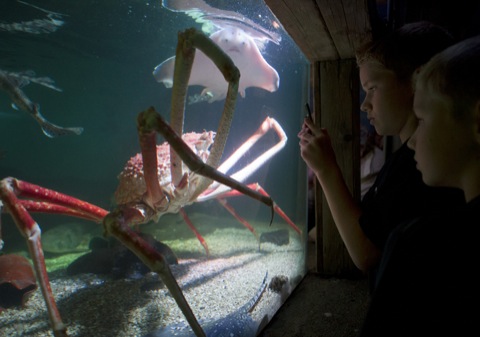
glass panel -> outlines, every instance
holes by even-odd
[[[72,1],[50,0],[25,1],[3,0],[0,7],[0,178],[11,176],[85,200],[110,211],[118,205],[114,197],[125,162],[141,151],[135,122],[137,115],[152,105],[166,120],[170,118],[172,90],[169,86],[168,58],[175,56],[178,32],[193,27],[210,35],[236,63],[241,72],[240,91],[222,159],[226,159],[255,132],[267,117],[275,118],[288,138],[286,145],[244,180],[246,184],[258,183],[298,228],[299,232],[276,212],[271,225],[271,208],[244,195],[223,198],[241,219],[236,219],[218,199],[203,198],[201,202],[178,202],[207,244],[202,245],[177,210],[131,228],[144,234],[171,262],[178,261],[170,267],[195,315],[208,332],[212,322],[219,319],[224,323],[238,321],[253,336],[271,318],[305,274],[306,238],[306,168],[300,157],[297,138],[308,96],[308,62],[262,1],[142,1],[92,0]],[[156,336],[171,336],[171,330],[184,326],[185,318],[159,276],[151,272],[116,240],[104,238],[102,224],[63,215],[34,213],[42,232],[42,243],[52,289],[69,336],[145,336],[152,332]],[[226,83],[197,51],[185,107],[184,132],[217,131],[225,100]],[[53,336],[41,292],[37,289],[25,304],[4,310],[0,318],[0,336]],[[3,246],[2,253],[29,256],[25,240],[4,207],[1,217]],[[279,142],[279,135],[271,129],[226,172],[230,175],[248,165]],[[254,306],[250,301],[258,294],[265,276],[267,287]],[[169,195],[170,204],[180,197]],[[237,326],[232,336],[241,334]],[[158,135],[157,144],[165,140]]]

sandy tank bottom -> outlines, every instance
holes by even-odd
[[[179,259],[179,265],[170,266],[193,311],[199,320],[215,320],[235,311],[249,301],[257,292],[268,271],[267,285],[275,277],[287,277],[288,281],[280,291],[267,288],[251,315],[254,320],[259,322],[266,314],[270,320],[305,273],[305,247],[303,238],[276,217],[276,222],[269,226],[264,223],[251,222],[258,234],[289,228],[289,243],[281,246],[269,243],[262,243],[260,251],[258,241],[252,233],[230,218],[213,218],[203,214],[195,214],[191,217],[197,223],[208,223],[218,225],[209,229],[199,226],[199,230],[204,236],[209,246],[210,256],[206,257],[203,248],[191,233],[179,240],[170,238],[162,241],[173,249]],[[61,272],[51,280],[52,289],[69,336],[96,337],[139,337],[168,325],[185,321],[184,317],[168,291],[163,285],[151,291],[149,285],[160,282],[157,274],[150,273],[137,280],[115,279],[110,276],[82,274],[71,277]],[[26,336],[38,337],[54,336],[51,330],[43,298],[38,288],[23,308],[8,309],[0,313],[0,336]],[[164,237],[168,230],[152,224],[145,226],[143,230],[152,234],[158,239]],[[176,229],[187,228],[176,219]]]

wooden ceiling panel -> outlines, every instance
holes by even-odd
[[[339,57],[332,40],[326,27],[319,9],[314,0],[265,0],[267,4],[288,33],[297,44],[304,54],[310,61],[324,59],[336,59]]]
[[[369,17],[367,7],[367,0],[264,0],[286,30],[302,51],[311,62],[320,61],[353,58],[356,46],[370,29]]]

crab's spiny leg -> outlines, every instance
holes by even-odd
[[[204,249],[208,258],[209,255],[209,250],[208,245],[202,235],[200,234],[191,220],[188,216],[183,208],[181,208],[179,212],[182,217],[187,225],[190,229],[194,233],[198,240],[204,248]]]
[[[292,229],[300,235],[302,235],[302,230],[297,226],[295,224],[281,208],[275,203],[274,204],[274,211],[287,222]],[[218,197],[221,204],[224,204],[221,200],[225,198],[238,196],[242,194],[235,190],[230,190],[219,196]],[[258,184],[259,183],[252,183],[247,185],[247,186],[256,191],[257,191],[263,195],[268,196],[268,194],[263,187]]]
[[[168,201],[165,201],[166,197],[160,185],[158,177],[158,160],[156,146],[156,131],[150,127],[151,121],[148,121],[149,116],[146,114],[140,113],[137,119],[137,127],[142,155],[144,176],[147,194],[143,201],[148,204],[149,207],[158,212],[163,211],[162,207],[168,207]]]
[[[211,148],[209,158],[208,156],[207,164],[215,168],[219,166],[232,123],[238,92],[240,76],[240,72],[231,59],[224,51],[215,44],[212,40],[202,33],[196,32],[193,38],[195,47],[201,50],[204,54],[210,58],[220,71],[228,84],[228,87],[223,110],[217,130],[215,141]],[[205,190],[211,183],[211,179],[202,179],[198,184],[192,198],[195,198]]]
[[[197,337],[207,337],[199,324],[187,301],[184,296],[180,287],[172,274],[167,262],[162,255],[158,252],[134,231],[129,227],[124,218],[121,210],[116,210],[107,215],[104,220],[104,226],[106,233],[115,237],[127,247],[142,260],[142,262],[159,275],[178,305]]]
[[[13,178],[6,178],[0,181],[0,198],[3,202],[7,211],[10,213],[14,221],[21,233],[26,239],[29,250],[33,263],[37,279],[47,307],[48,314],[55,337],[67,337],[66,328],[62,321],[51,289],[47,272],[40,238],[41,230],[36,222],[22,205],[17,197],[18,191],[16,187],[18,181]]]
[[[231,59],[222,49],[203,33],[194,30],[186,32],[191,35],[190,39],[193,41],[193,45],[204,53],[208,57],[210,58],[220,71],[228,84],[228,89],[223,110],[222,115],[215,139],[215,142],[211,149],[207,164],[214,167],[219,165],[228,136],[232,121],[237,97],[240,77],[240,72]]]
[[[3,180],[6,184],[11,186],[15,191],[16,195],[32,199],[33,200],[19,200],[19,203],[23,204],[29,210],[35,212],[39,212],[63,214],[76,216],[99,222],[109,212],[97,206],[87,202],[62,193],[20,180],[10,177]]]
[[[268,131],[272,130],[277,134],[278,142],[266,151],[252,161],[242,169],[230,175],[235,179],[242,182],[243,182],[252,174],[265,164],[269,160],[285,147],[288,138],[280,124],[273,117],[267,117],[253,135],[246,141],[226,160],[218,167],[218,170],[223,173],[227,173],[240,159],[248,151],[254,146],[257,141],[265,135]],[[225,186],[218,188],[218,195],[226,190]],[[213,183],[208,189],[213,189],[218,187],[218,183]]]
[[[259,238],[259,237],[257,233],[247,220],[240,216],[232,206],[228,204],[226,200],[223,198],[218,198],[219,203],[234,217],[241,223],[254,235],[258,242]]]
[[[216,168],[220,162],[231,125],[237,96],[240,76],[240,72],[228,55],[209,38],[204,34],[194,29],[189,29],[179,34],[179,41],[176,54],[174,76],[174,86],[172,89],[172,104],[171,108],[170,125],[177,134],[183,134],[183,125],[186,95],[188,86],[188,82],[195,55],[195,49],[198,48],[208,57],[209,57],[218,68],[228,83],[228,89],[224,107],[217,131],[215,142],[212,147],[207,164]],[[176,187],[183,174],[177,153],[171,153],[171,168],[172,180]],[[205,190],[212,181],[209,179],[202,179],[192,196],[194,198]]]
[[[170,124],[177,134],[183,134],[184,115],[187,90],[192,67],[195,55],[195,49],[192,45],[192,41],[188,37],[192,34],[187,31],[178,33],[178,40],[175,59],[172,93],[170,119]],[[172,183],[177,186],[183,175],[181,162],[178,154],[171,151],[170,155]]]

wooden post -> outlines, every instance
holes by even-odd
[[[369,9],[376,11],[377,4],[375,0],[264,0],[285,29],[311,63],[311,76],[315,122],[328,129],[331,136],[339,165],[349,187],[356,199],[360,200],[360,151],[359,128],[359,92],[358,75],[355,59],[355,49],[371,31]],[[317,238],[316,270],[323,275],[344,276],[358,273],[345,248],[330,214],[328,206],[323,199],[320,187],[317,182],[315,194]]]
[[[346,60],[324,61],[312,64],[312,81],[314,97],[315,123],[327,128],[332,139],[332,143],[338,163],[342,171],[346,183],[356,200],[360,200],[360,172],[359,101],[359,87],[358,72],[354,58]],[[350,258],[336,227],[320,186],[317,180],[315,187],[316,223],[317,254],[316,264],[318,272],[324,275],[347,276],[359,273]]]

